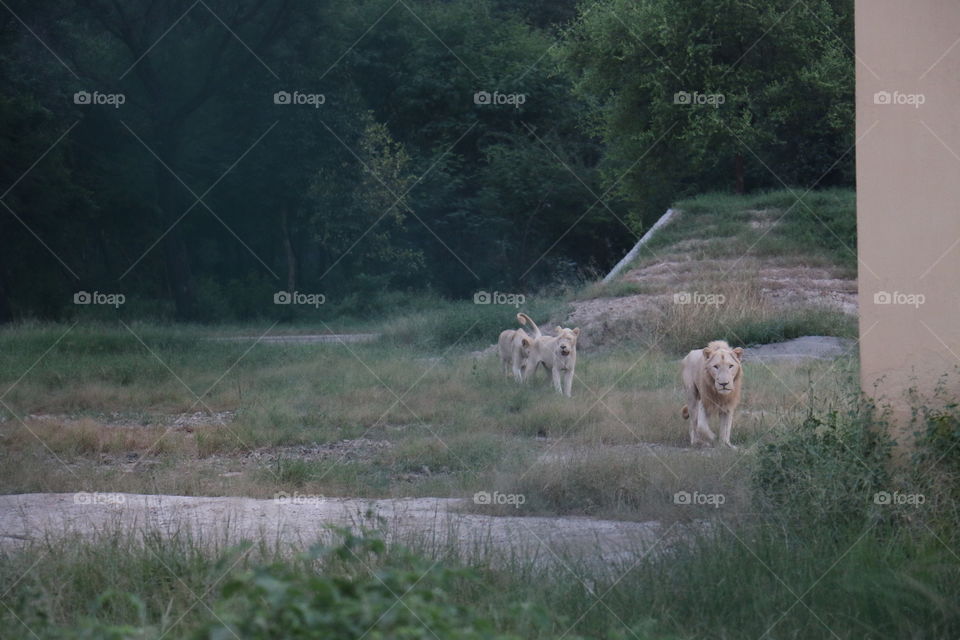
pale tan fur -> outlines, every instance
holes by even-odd
[[[734,412],[739,404],[743,380],[742,361],[743,348],[732,348],[724,341],[711,341],[706,348],[690,351],[683,360],[681,373],[688,404],[681,409],[683,417],[690,420],[690,435],[691,445],[714,443],[716,437],[709,425],[709,416],[720,415],[720,443],[735,449],[730,440]]]
[[[580,333],[580,328],[570,329],[558,326],[555,328],[556,336],[549,336],[543,335],[538,326],[525,314],[518,314],[518,320],[523,324],[530,323],[533,333],[533,342],[530,349],[530,354],[525,379],[529,379],[541,364],[550,373],[554,387],[557,392],[567,397],[572,397],[572,382],[574,377],[577,357],[576,343]]]
[[[533,341],[523,329],[506,330],[501,333],[498,342],[499,352],[504,374],[508,376],[512,375],[517,382],[523,382],[525,370],[528,364],[530,349]]]

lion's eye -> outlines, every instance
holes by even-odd
[[[729,370],[730,369],[734,368],[734,365],[730,364],[731,365],[728,365]]]
[[[713,367],[714,369],[718,369],[720,368],[719,365],[714,365]]]

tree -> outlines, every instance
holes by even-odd
[[[222,97],[232,83],[240,82],[255,55],[250,49],[264,51],[270,48],[292,23],[291,2],[268,3],[263,0],[216,2],[192,6],[187,2],[158,2],[154,0],[137,0],[133,2],[73,2],[68,17],[49,33],[84,81],[104,92],[123,93],[130,108],[124,115],[131,133],[142,140],[152,158],[153,208],[157,230],[166,230],[161,241],[166,273],[179,319],[196,319],[198,311],[194,281],[183,227],[177,222],[191,204],[191,195],[205,191],[195,181],[192,189],[188,186],[197,176],[189,171],[191,146],[200,122],[209,127],[217,112],[208,107]],[[173,24],[177,34],[168,37],[165,33]],[[270,70],[255,67],[261,74]]]
[[[575,79],[576,90],[595,105],[590,127],[608,143],[605,167],[608,183],[618,183],[623,193],[644,210],[641,222],[649,222],[670,200],[682,195],[730,185],[740,192],[747,187],[796,182],[811,184],[824,177],[820,174],[851,149],[853,129],[853,67],[848,2],[797,3],[780,0],[755,5],[733,0],[708,0],[696,4],[680,0],[608,0],[587,8],[565,34],[565,65]],[[852,158],[848,157],[826,175],[826,183],[851,181]]]

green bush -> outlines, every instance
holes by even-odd
[[[755,496],[764,512],[776,514],[778,519],[806,526],[817,523],[829,523],[833,526],[860,526],[865,522],[877,492],[890,489],[890,481],[887,465],[892,445],[882,421],[875,421],[873,407],[864,400],[864,408],[854,408],[844,412],[834,409],[820,413],[811,408],[805,420],[796,430],[760,448],[753,477]]]
[[[915,429],[916,447],[912,462],[913,480],[919,492],[923,493],[928,511],[931,515],[930,524],[951,540],[957,537],[956,523],[960,520],[960,404],[948,389],[945,377],[934,391],[932,398],[924,398],[914,391],[911,392],[914,407],[912,423]]]
[[[410,554],[397,554],[384,564],[385,545],[380,539],[345,534],[342,544],[330,547],[315,547],[298,562],[280,562],[243,571],[225,582],[216,620],[198,633],[196,637],[220,640],[236,637],[252,640],[274,638],[354,639],[359,637],[418,639],[452,638],[504,640],[518,636],[497,634],[490,621],[469,608],[456,603],[450,595],[463,588],[460,583],[475,580],[477,575],[469,570],[445,568]]]

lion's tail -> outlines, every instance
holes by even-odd
[[[681,411],[682,416],[684,419],[688,419],[690,414],[689,415],[689,411],[688,406],[684,405]]]
[[[522,325],[527,325],[528,323],[532,327],[534,339],[539,338],[543,335],[542,334],[539,328],[533,320],[527,315],[523,313],[518,313],[517,318],[518,322]]]

